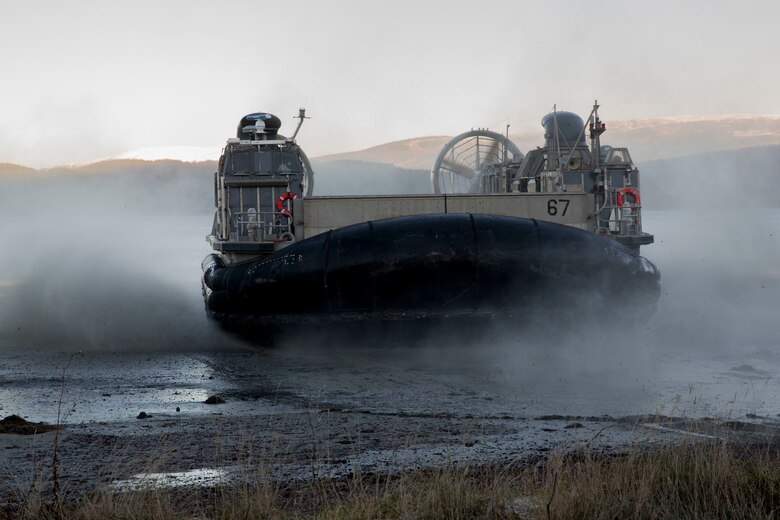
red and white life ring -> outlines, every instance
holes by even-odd
[[[639,207],[641,206],[641,201],[640,194],[638,190],[634,188],[623,188],[618,190],[617,197],[617,205],[622,208],[625,204],[624,199],[625,194],[632,195],[634,198],[634,206]]]
[[[292,204],[289,209],[285,206],[285,201],[289,200],[293,200],[298,198],[296,194],[292,192],[287,191],[278,198],[276,205],[277,209],[281,214],[283,216],[288,218],[292,217]]]

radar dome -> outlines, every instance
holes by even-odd
[[[271,137],[276,135],[281,125],[281,121],[277,116],[267,113],[259,112],[246,115],[240,120],[237,130],[237,138],[244,140],[250,140],[255,139],[259,136],[265,135]]]
[[[555,131],[557,123],[559,144],[562,148],[577,147],[586,147],[585,133],[583,131],[584,123],[581,117],[574,113],[562,111],[547,114],[542,120],[541,123],[545,130],[546,146],[555,146]]]

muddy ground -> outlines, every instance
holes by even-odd
[[[4,219],[5,245],[0,264],[0,419],[16,414],[31,422],[62,423],[61,431],[32,435],[0,434],[0,497],[27,491],[36,479],[50,485],[52,456],[56,438],[59,478],[64,489],[83,490],[156,474],[155,485],[210,483],[236,472],[291,480],[363,472],[391,472],[443,463],[472,464],[535,459],[555,450],[589,449],[615,452],[669,440],[677,442],[727,434],[776,441],[780,406],[780,324],[776,318],[780,302],[780,213],[774,211],[749,220],[741,213],[684,214],[680,212],[646,212],[644,224],[658,239],[643,252],[661,268],[663,289],[657,312],[639,327],[627,327],[619,298],[602,312],[603,319],[549,336],[499,323],[477,335],[433,334],[410,345],[403,341],[377,346],[376,337],[302,337],[265,349],[222,334],[205,321],[200,293],[200,261],[209,250],[203,238],[211,216],[76,221],[53,232],[51,219]],[[553,328],[565,329],[553,312],[537,318]],[[204,404],[213,394],[222,397],[224,404]],[[109,236],[105,244],[82,238]]]
[[[636,353],[603,352],[599,364],[590,363],[570,345],[560,345],[557,353],[536,344],[520,356],[517,344],[416,346],[378,349],[370,346],[286,345],[268,349],[242,345],[228,338],[228,348],[219,351],[143,352],[7,352],[0,362],[0,415],[18,414],[31,422],[63,423],[57,439],[58,475],[63,488],[80,491],[118,482],[133,486],[142,475],[154,474],[158,485],[209,484],[232,473],[249,471],[284,480],[347,475],[355,471],[388,473],[441,464],[478,464],[500,461],[535,460],[551,451],[583,449],[612,452],[660,442],[701,438],[736,430],[742,438],[774,439],[780,431],[778,385],[766,367],[780,367],[780,359],[772,352],[757,352],[751,360],[722,353],[704,364],[693,358],[636,359]],[[0,494],[23,493],[39,478],[45,487],[51,479],[51,464],[56,432],[33,435],[0,434]],[[221,397],[223,404],[205,404],[214,395]]]

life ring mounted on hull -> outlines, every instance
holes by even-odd
[[[637,189],[633,188],[623,188],[618,190],[617,197],[617,203],[618,207],[623,208],[625,203],[624,198],[625,195],[630,195],[634,197],[633,207],[641,207],[641,200],[640,193]]]
[[[293,200],[298,198],[296,194],[292,192],[288,191],[284,193],[277,199],[276,206],[281,215],[288,218],[292,218],[292,204],[290,204],[289,210],[285,205],[286,200]]]

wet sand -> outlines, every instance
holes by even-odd
[[[388,473],[443,464],[479,464],[539,459],[552,451],[587,449],[610,453],[661,442],[723,435],[724,428],[765,440],[777,437],[780,385],[767,372],[767,362],[780,366],[777,354],[759,352],[752,361],[722,355],[701,366],[697,360],[668,357],[652,362],[614,354],[610,362],[562,364],[573,352],[528,352],[526,356],[497,347],[490,349],[473,345],[389,349],[286,345],[271,349],[233,346],[220,352],[129,353],[123,352],[35,352],[6,354],[0,363],[0,415],[17,414],[32,422],[56,423],[58,406],[63,426],[58,440],[59,474],[63,488],[82,491],[117,482],[132,486],[142,474],[165,474],[154,485],[209,485],[228,474],[250,470],[283,480],[348,475],[354,471]],[[36,477],[48,481],[55,433],[30,436],[0,434],[0,494],[25,492]],[[221,396],[224,404],[203,403],[211,395]],[[138,420],[141,411],[150,417]]]

